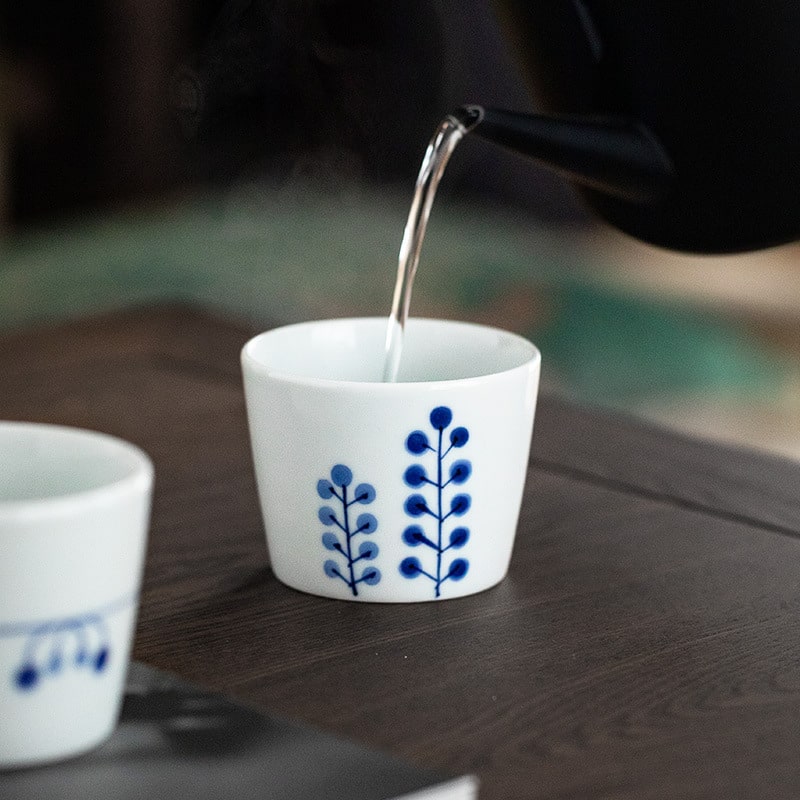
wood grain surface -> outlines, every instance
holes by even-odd
[[[269,571],[249,451],[237,353],[252,331],[188,309],[162,307],[12,334],[0,339],[0,417],[86,426],[123,436],[147,449],[156,464],[157,484],[135,657],[271,711],[348,736],[441,771],[477,773],[483,798],[790,798],[800,795],[800,467],[794,463],[716,446],[546,397],[540,401],[520,527],[509,576],[500,586],[473,597],[433,604],[371,605],[316,599],[281,586]]]

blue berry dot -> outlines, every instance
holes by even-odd
[[[450,441],[453,447],[463,447],[469,439],[469,430],[465,427],[457,427],[450,433]]]
[[[424,468],[420,465],[410,465],[404,473],[404,480],[407,485],[414,488],[421,486],[427,479],[427,474]]]
[[[469,565],[467,560],[463,559],[456,559],[451,563],[447,578],[458,581],[467,574]]]
[[[327,576],[331,578],[335,578],[339,576],[339,571],[338,566],[336,562],[332,560],[326,560],[323,566],[324,571]]]
[[[22,666],[16,674],[14,681],[18,688],[25,690],[33,689],[37,683],[39,678],[38,672],[33,664],[27,664]]]
[[[368,567],[363,573],[361,579],[366,585],[375,585],[381,580],[381,573],[376,567]]]
[[[405,502],[404,506],[406,513],[413,517],[422,516],[428,509],[425,497],[419,494],[414,494],[409,496]]]
[[[419,559],[415,557],[407,557],[400,563],[399,568],[402,575],[408,578],[416,578],[422,571],[421,563]]]
[[[368,534],[372,533],[377,529],[378,525],[377,519],[374,515],[367,513],[363,513],[358,516],[356,521],[357,531]]]
[[[335,534],[329,531],[324,533],[322,537],[322,542],[325,548],[332,551],[340,551],[341,547],[337,537]]]
[[[462,484],[467,481],[471,474],[472,469],[470,461],[462,459],[454,462],[451,466],[450,471],[450,480],[456,484]]]
[[[413,525],[406,528],[402,536],[404,542],[410,546],[415,547],[420,545],[426,541],[426,537],[422,528],[417,525]]]
[[[463,547],[467,542],[469,538],[469,530],[464,527],[458,527],[451,532],[449,540],[450,546],[457,549]]]
[[[334,509],[328,506],[322,506],[318,512],[318,516],[321,522],[325,525],[330,525],[336,523],[336,517]]]
[[[348,486],[352,481],[353,477],[352,472],[346,465],[338,464],[331,469],[331,478],[334,484],[340,487]]]
[[[328,499],[333,496],[334,491],[333,486],[330,481],[322,479],[318,481],[317,486],[317,492],[320,497],[324,499]]]
[[[93,666],[96,672],[102,672],[107,665],[109,658],[109,649],[104,646],[99,650],[94,659]]]
[[[471,501],[470,495],[464,494],[459,494],[452,498],[450,507],[451,513],[457,516],[460,516],[466,513],[470,507]]]
[[[356,501],[363,504],[369,504],[375,499],[376,495],[375,489],[371,484],[363,483],[356,487],[354,496]]]
[[[371,541],[366,542],[362,542],[359,548],[359,556],[363,559],[368,560],[372,560],[377,557],[379,550],[378,545]]]
[[[407,438],[406,443],[406,447],[411,454],[419,455],[429,448],[429,444],[427,436],[421,431],[413,431]]]
[[[430,417],[431,424],[436,430],[441,430],[449,426],[452,420],[452,413],[451,409],[445,406],[435,407],[431,412]]]

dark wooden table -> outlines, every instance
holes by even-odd
[[[129,313],[0,338],[0,417],[82,425],[121,435],[147,449],[156,464],[157,484],[135,657],[268,710],[345,735],[441,771],[478,773],[482,798],[786,798],[800,796],[800,468],[796,464],[683,438],[625,419],[583,410],[545,396],[540,401],[522,516],[510,574],[499,587],[477,596],[435,604],[384,606],[315,599],[280,586],[269,571],[250,458],[237,354],[250,331],[191,311],[173,308]]]

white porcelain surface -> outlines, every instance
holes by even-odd
[[[97,745],[111,733],[117,720],[136,617],[152,491],[153,471],[149,458],[133,445],[103,434],[73,428],[31,423],[0,422],[0,768],[15,768],[76,755]]]
[[[272,570],[279,580],[296,589],[327,597],[370,602],[413,602],[452,598],[479,592],[501,582],[509,567],[526,472],[539,381],[540,353],[531,343],[516,335],[484,326],[423,319],[408,320],[398,383],[381,383],[386,323],[385,318],[320,321],[289,326],[256,336],[242,350],[242,366],[255,469]]]

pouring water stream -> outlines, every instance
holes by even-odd
[[[436,191],[452,152],[465,134],[481,120],[482,110],[478,107],[463,107],[446,117],[438,126],[426,150],[417,179],[411,206],[400,247],[396,280],[386,334],[383,382],[393,382],[397,380],[400,365],[404,330],[408,316],[414,278],[417,270],[421,248]]]

